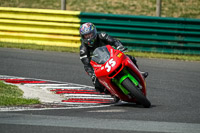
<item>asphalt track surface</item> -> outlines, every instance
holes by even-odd
[[[59,133],[64,132],[77,132],[86,133],[101,132],[108,133],[117,132],[121,133],[130,132],[140,133],[167,132],[182,132],[199,133],[200,131],[200,87],[199,83],[200,79],[200,62],[194,62],[178,61],[158,59],[153,59],[137,58],[141,71],[148,71],[150,75],[147,79],[147,91],[148,99],[152,102],[152,107],[148,109],[132,104],[120,104],[96,108],[65,109],[61,110],[26,111],[16,112],[0,112],[0,133],[9,133],[13,132],[18,133],[32,133],[36,132],[45,133],[51,133],[55,132]],[[90,79],[83,70],[83,66],[79,59],[79,55],[72,53],[65,53],[25,50],[0,48],[0,75],[19,76],[24,77],[60,81],[92,86],[92,83]]]

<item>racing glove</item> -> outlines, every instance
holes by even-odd
[[[96,75],[93,73],[89,73],[90,78],[91,77],[93,84],[97,83],[96,82]]]
[[[121,45],[116,48],[122,52],[126,51],[128,49],[126,48],[122,45]]]

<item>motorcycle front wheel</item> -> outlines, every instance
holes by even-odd
[[[125,88],[126,89],[129,91],[131,96],[137,99],[136,100],[136,101],[143,105],[145,108],[149,108],[151,105],[150,101],[144,96],[141,90],[134,85],[134,82],[133,84],[129,78],[126,78],[122,83],[122,84]]]

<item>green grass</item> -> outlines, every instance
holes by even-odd
[[[166,54],[161,53],[157,53],[143,52],[129,52],[126,54],[129,54],[135,57],[139,57],[150,58],[167,59],[177,60],[190,61],[200,61],[200,56],[198,55],[190,55],[174,54],[168,54],[164,53]]]
[[[5,106],[20,105],[34,104],[38,104],[41,102],[37,99],[27,99],[23,98],[23,91],[18,88],[17,86],[6,84],[2,81],[0,81],[0,106]]]
[[[68,47],[64,47],[52,46],[44,45],[28,44],[24,44],[14,43],[0,42],[0,47],[8,48],[12,48],[27,49],[37,50],[50,51],[65,52],[71,52],[75,53],[79,52],[79,48]]]
[[[66,0],[67,2],[67,10],[89,12],[109,13],[116,14],[123,14],[138,15],[155,16],[156,14],[156,0],[100,0]],[[200,18],[200,0],[162,0],[162,13],[161,13],[163,17],[179,17],[196,18]],[[55,9],[60,10],[61,6],[61,0],[1,0],[0,2],[0,6],[5,7],[12,7],[29,8],[50,9]]]
[[[131,51],[131,52],[126,53],[129,54],[135,57],[153,58],[168,59],[178,60],[191,61],[200,61],[200,56],[198,55],[191,55],[175,54],[168,54],[158,53],[142,52]],[[16,48],[25,49],[40,50],[49,51],[66,52],[71,52],[79,54],[79,48],[73,48],[63,47],[51,46],[47,46],[31,44],[22,44],[8,43],[4,43],[0,42],[0,47],[9,48]]]

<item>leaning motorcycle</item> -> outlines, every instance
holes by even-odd
[[[115,49],[111,46],[110,45],[106,45],[106,46],[99,47],[94,50],[90,63],[92,66],[94,70],[96,76],[101,84],[113,95],[117,97],[122,101],[138,103],[142,105],[146,108],[149,108],[151,105],[150,101],[147,99],[146,94],[146,83],[143,76],[142,75],[138,69],[128,56],[127,56],[122,52],[119,50]]]

